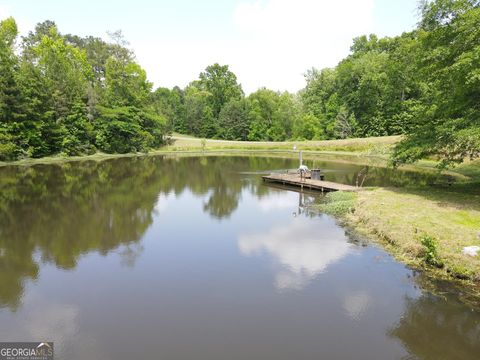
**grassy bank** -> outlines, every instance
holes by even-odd
[[[333,193],[328,195],[325,202],[319,206],[319,210],[338,216],[358,232],[381,243],[401,261],[412,266],[424,268],[433,276],[439,278],[450,278],[466,280],[478,290],[480,289],[480,255],[473,257],[462,253],[463,247],[475,245],[480,246],[480,194],[478,187],[478,177],[472,176],[469,182],[448,187],[408,188],[376,188],[366,189],[357,194]],[[465,175],[477,175],[480,169],[480,161],[463,165],[459,170]],[[465,185],[470,185],[472,191],[464,191]]]
[[[392,136],[335,140],[309,141],[262,142],[244,141],[234,141],[207,139],[202,139],[178,134],[174,134],[172,138],[173,143],[165,148],[165,150],[182,151],[202,150],[207,151],[223,150],[227,149],[246,150],[292,150],[294,146],[299,150],[346,152],[364,153],[373,154],[384,154],[388,153],[392,146],[398,142],[401,138],[400,136]]]

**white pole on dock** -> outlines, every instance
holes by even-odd
[[[302,152],[300,149],[299,154],[299,164],[300,162],[299,166],[302,166],[303,164]]]

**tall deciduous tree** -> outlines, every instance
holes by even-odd
[[[211,95],[209,100],[209,104],[213,112],[213,116],[217,119],[224,105],[233,99],[239,100],[243,96],[243,92],[241,86],[237,82],[236,76],[229,68],[227,64],[222,66],[217,63],[214,64],[209,66],[199,76],[200,79],[198,84],[201,89],[210,93]]]
[[[18,123],[23,118],[22,111],[23,101],[21,91],[16,76],[18,69],[18,60],[14,52],[15,41],[18,33],[16,24],[13,18],[9,18],[0,22],[0,160],[10,160],[15,158],[21,150],[19,144],[19,137],[15,133],[18,127]]]

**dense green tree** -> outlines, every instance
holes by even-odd
[[[109,153],[123,153],[145,151],[152,147],[156,147],[163,143],[164,128],[166,125],[166,120],[149,112],[144,111],[132,106],[112,108],[99,107],[99,117],[96,123],[97,130],[96,135],[96,143],[98,148]]]
[[[147,81],[146,73],[136,62],[129,62],[125,63],[120,59],[110,57],[107,61],[106,65],[105,94],[105,104],[112,107],[119,106],[126,106],[130,105],[140,107],[147,101],[152,85],[151,83]]]
[[[212,95],[209,99],[209,105],[212,110],[214,118],[217,119],[224,105],[233,99],[239,99],[244,95],[241,87],[237,82],[236,74],[229,70],[228,64],[222,66],[216,63],[207,67],[204,72],[200,73],[198,85],[200,89],[208,92]]]
[[[305,112],[313,114],[319,119],[325,138],[337,138],[339,133],[334,130],[340,110],[344,109],[355,117],[357,124],[355,134],[359,136],[372,136],[401,134],[406,132],[412,126],[413,110],[416,106],[420,96],[420,86],[415,76],[417,70],[416,57],[418,47],[415,33],[406,33],[399,37],[378,39],[375,35],[363,36],[354,39],[351,49],[352,53],[334,69],[312,70],[306,73],[307,86],[301,93]]]
[[[248,137],[249,140],[271,141],[282,141],[291,138],[293,125],[297,113],[295,101],[292,95],[288,93],[281,93],[263,88],[256,91],[248,96],[250,123],[250,131]]]
[[[306,73],[307,86],[301,93],[304,113],[311,113],[317,117],[326,137],[333,138],[348,136],[371,136],[405,134],[404,140],[396,147],[393,159],[394,164],[413,161],[430,156],[439,157],[444,165],[480,156],[480,111],[478,106],[480,98],[480,84],[478,70],[480,66],[480,2],[475,0],[437,0],[420,2],[422,16],[417,30],[392,38],[379,38],[375,35],[363,36],[354,39],[350,55],[339,63],[335,69],[313,70]]]
[[[213,116],[213,112],[210,106],[210,98],[212,97],[211,93],[200,89],[197,82],[193,81],[185,90],[185,125],[187,133],[202,137],[206,137],[206,131],[211,132],[215,132],[212,130],[217,128],[216,120]]]
[[[299,140],[307,140],[322,139],[324,136],[323,130],[320,126],[320,121],[316,116],[311,113],[305,113],[296,118],[293,125],[293,138]]]
[[[358,128],[358,124],[353,113],[349,113],[347,109],[343,105],[339,111],[335,120],[334,129],[335,136],[338,138],[343,139],[354,136]]]
[[[184,93],[180,88],[176,87],[171,90],[167,88],[158,88],[150,94],[150,102],[152,110],[158,115],[166,118],[170,129],[174,130],[181,133],[186,133],[187,131],[185,120]]]
[[[25,87],[31,87],[38,91],[30,92],[30,100],[39,105],[30,109],[28,116],[35,126],[38,135],[28,140],[30,146],[29,151],[33,157],[38,157],[58,153],[64,151],[68,154],[76,154],[81,153],[82,146],[85,149],[90,148],[89,144],[84,144],[85,138],[81,139],[75,137],[82,132],[88,132],[82,116],[78,117],[78,109],[85,100],[89,83],[92,73],[84,51],[69,44],[65,40],[59,33],[55,25],[47,22],[46,26],[37,27],[41,33],[31,34],[30,39],[25,40],[25,66],[21,68],[25,73],[23,77],[26,81]],[[79,119],[79,124],[72,126],[72,119]],[[66,129],[78,129],[71,134]],[[77,150],[73,148],[81,144]],[[26,78],[32,76],[30,80]],[[36,84],[32,84],[35,80]]]
[[[300,93],[303,105],[303,113],[313,115],[318,121],[318,130],[312,131],[323,138],[334,138],[333,130],[335,119],[340,108],[336,84],[337,74],[335,69],[326,68],[322,70],[312,69],[305,74],[306,86]],[[313,119],[312,117],[304,117],[307,121],[311,123]]]
[[[403,140],[394,150],[393,164],[414,161],[424,157],[438,157],[444,165],[480,156],[480,0],[436,0],[420,2],[421,18],[417,29],[395,37],[378,38],[375,34],[354,38],[350,54],[334,68],[306,71],[306,87],[296,95],[278,92],[262,88],[245,97],[237,78],[227,65],[212,64],[184,89],[159,88],[152,92],[152,85],[119,31],[112,33],[110,42],[98,38],[61,35],[53,21],[40,22],[22,41],[20,51],[15,50],[17,31],[15,21],[11,18],[0,22],[0,160],[11,160],[23,157],[38,157],[61,153],[69,155],[89,153],[99,150],[110,152],[142,151],[162,145],[171,130],[200,137],[262,141],[281,141],[291,139],[327,139],[360,136],[404,135]]]
[[[169,130],[166,118],[167,110],[155,108],[151,99],[151,85],[148,81],[144,70],[135,62],[133,53],[128,49],[119,31],[112,35],[113,43],[108,43],[100,39],[91,37],[82,38],[74,35],[61,35],[53,21],[38,23],[34,30],[24,37],[18,54],[14,48],[18,33],[15,21],[10,18],[0,22],[0,160],[12,160],[22,157],[39,157],[62,153],[68,155],[90,154],[98,150],[113,152],[142,151],[164,144]]]
[[[223,107],[219,117],[219,136],[224,139],[231,140],[247,140],[250,126],[250,119],[249,115],[248,104],[245,99],[232,99]]]
[[[397,146],[394,156],[394,163],[409,162],[428,156],[437,156],[442,160],[442,164],[447,165],[453,162],[460,162],[467,158],[480,157],[480,9],[478,1],[460,0],[438,0],[423,5],[423,15],[418,36],[421,49],[419,72],[424,90],[414,126],[407,133],[406,139]]]
[[[0,160],[11,160],[17,157],[21,150],[19,146],[17,137],[15,133],[18,127],[18,122],[23,119],[22,109],[23,101],[21,91],[16,76],[18,69],[18,60],[14,52],[14,44],[18,33],[16,24],[13,18],[9,18],[0,22]]]
[[[94,147],[95,137],[94,126],[89,120],[87,114],[87,106],[82,102],[77,102],[66,117],[64,121],[65,134],[62,140],[62,150],[68,155],[73,155],[90,154],[95,152],[95,145]]]

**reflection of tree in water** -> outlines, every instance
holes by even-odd
[[[138,243],[134,244],[130,244],[123,248],[119,253],[121,257],[121,264],[127,267],[134,267],[137,260],[143,251],[143,249],[144,249],[142,245]]]
[[[437,360],[446,359],[478,359],[480,352],[480,313],[474,312],[468,307],[452,299],[447,300],[431,295],[424,295],[417,299],[406,299],[406,311],[396,327],[389,331],[390,336],[398,338],[409,352],[417,358]]]
[[[70,269],[75,267],[79,257],[83,254],[95,251],[105,255],[121,245],[125,246],[121,253],[123,264],[132,266],[143,248],[135,245],[153,221],[153,213],[159,194],[180,193],[187,189],[195,194],[210,195],[204,210],[216,218],[228,217],[236,208],[243,187],[254,186],[250,183],[239,181],[238,171],[282,167],[288,160],[223,157],[180,158],[146,157],[142,158],[127,158],[98,162],[89,161],[56,165],[40,165],[32,167],[6,167],[0,170],[0,306],[16,307],[19,303],[25,279],[38,277],[39,265],[34,253],[38,253],[42,262],[50,262],[61,268]]]
[[[141,158],[124,158],[98,162],[91,161],[73,162],[58,165],[40,165],[29,167],[11,166],[0,169],[0,306],[17,307],[22,292],[24,280],[38,277],[39,263],[34,254],[39,253],[41,261],[53,263],[59,268],[73,269],[81,255],[94,251],[104,255],[122,245],[126,248],[122,254],[123,263],[133,265],[142,248],[134,246],[153,222],[153,213],[160,194],[180,194],[187,189],[196,195],[209,196],[204,205],[204,211],[219,219],[230,216],[237,207],[243,189],[260,198],[267,196],[271,190],[268,186],[258,186],[258,177],[247,176],[240,173],[280,169],[293,168],[298,164],[296,159],[253,157],[145,157]],[[351,176],[356,166],[341,164],[335,166]]]
[[[229,217],[233,211],[237,208],[240,195],[240,191],[225,183],[220,185],[214,189],[212,194],[204,205],[204,210],[216,218],[220,218]]]

